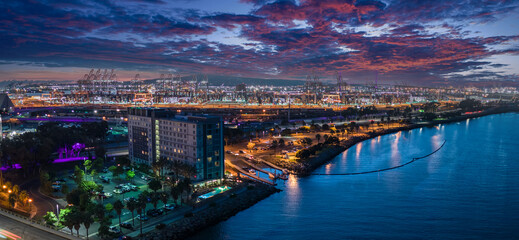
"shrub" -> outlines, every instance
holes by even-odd
[[[159,230],[163,229],[167,226],[163,223],[160,223],[156,225],[155,228]]]

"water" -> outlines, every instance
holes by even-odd
[[[519,114],[512,113],[484,117],[432,128],[419,129],[383,136],[357,144],[335,158],[332,162],[317,169],[316,173],[337,173],[365,171],[398,165],[416,157],[425,155],[435,150],[447,139],[446,145],[434,155],[398,169],[374,174],[347,176],[312,176],[304,178],[290,177],[289,181],[278,183],[283,192],[273,195],[226,221],[200,232],[191,240],[206,239],[350,239],[519,239],[519,128]]]

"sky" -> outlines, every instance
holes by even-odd
[[[78,81],[92,68],[115,69],[119,80],[126,81],[138,74],[144,79],[156,78],[167,73],[184,75],[199,74],[269,79],[304,80],[310,74],[318,75],[324,82],[333,82],[338,72],[347,83],[371,83],[377,79],[381,83],[419,85],[465,85],[473,83],[498,84],[519,83],[519,0],[168,0],[61,0],[53,1],[17,0],[0,2],[0,80]]]

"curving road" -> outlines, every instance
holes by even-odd
[[[56,206],[58,202],[52,198],[42,194],[39,190],[39,185],[40,187],[39,181],[38,179],[34,179],[24,184],[23,188],[28,190],[30,197],[34,200],[32,204],[37,208],[37,211],[36,216],[42,216],[46,214],[47,212],[51,211],[55,213],[56,213]]]

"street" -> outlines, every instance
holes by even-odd
[[[0,227],[1,225],[0,234],[9,237],[16,240],[20,239],[27,240],[56,240],[65,239],[58,236],[36,228],[29,225],[25,224],[4,216],[0,214]]]

